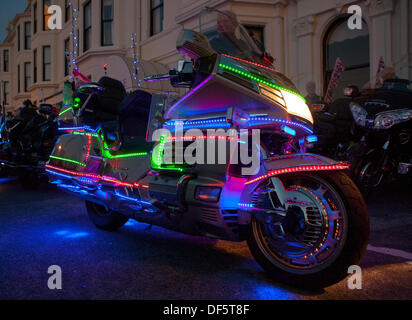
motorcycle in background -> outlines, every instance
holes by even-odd
[[[178,102],[164,94],[150,94],[140,89],[127,95],[122,83],[105,76],[96,83],[87,83],[78,90],[78,100],[67,114],[73,114],[74,125],[59,128],[66,133],[58,139],[46,168],[51,182],[64,190],[85,200],[89,218],[98,228],[115,231],[131,219],[187,234],[210,237],[232,241],[247,241],[252,254],[261,266],[275,279],[298,287],[317,288],[331,285],[346,277],[349,265],[358,265],[366,249],[369,233],[369,220],[366,205],[358,189],[344,172],[348,165],[322,156],[301,152],[304,148],[301,141],[309,140],[313,133],[313,120],[309,109],[296,87],[289,79],[275,70],[241,24],[232,31],[233,19],[229,14],[212,9],[205,9],[199,19],[201,31],[184,29],[179,33],[176,49],[193,61],[179,61],[178,68],[166,74],[147,77],[146,81],[169,81],[174,87],[190,89]],[[237,150],[245,145],[249,154],[259,155],[255,172],[245,173],[250,167],[239,160]],[[180,159],[180,154],[195,156],[199,161]],[[255,142],[253,130],[260,130],[259,142]],[[193,142],[203,144],[204,149],[193,149]],[[226,146],[222,162],[219,145]],[[234,130],[236,135],[223,135],[230,129]],[[223,23],[229,18],[232,23]]]
[[[350,174],[362,192],[366,195],[382,184],[396,181],[403,177],[410,179],[412,175],[412,98],[411,81],[402,79],[385,80],[383,88],[361,91],[348,87],[347,92],[351,99],[350,107],[356,124],[362,131],[362,137],[359,142],[352,146],[349,153],[351,165]]]
[[[308,149],[312,152],[321,154],[337,160],[348,161],[348,153],[351,146],[361,139],[360,131],[357,127],[354,120],[349,106],[351,101],[349,98],[339,98],[328,104],[316,104],[312,106],[312,113],[314,120],[314,133],[316,137],[312,142],[307,145]]]
[[[47,175],[44,174],[44,165],[48,160],[57,139],[58,130],[58,125],[56,116],[51,105],[44,104],[40,105],[38,115],[28,121],[18,116],[4,122],[1,130],[2,142],[0,142],[0,174],[3,176],[18,176],[23,188],[30,189],[36,188],[42,181],[47,181]]]

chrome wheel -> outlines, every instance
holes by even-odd
[[[252,231],[260,250],[272,264],[289,273],[305,274],[318,272],[333,263],[339,255],[345,242],[347,225],[347,215],[345,206],[340,195],[331,184],[321,177],[310,175],[294,176],[281,179],[275,177],[266,181],[256,188],[252,198],[252,203],[256,218],[252,223]]]

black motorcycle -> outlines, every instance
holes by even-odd
[[[348,88],[348,94],[352,99],[349,105],[356,124],[362,131],[362,137],[359,142],[352,146],[349,151],[349,159],[351,163],[350,175],[364,194],[368,194],[373,189],[385,183],[389,183],[402,177],[412,177],[412,92],[411,87],[412,81],[400,79],[392,79],[384,82],[383,88],[368,90],[359,92],[354,88]]]
[[[36,188],[43,180],[47,181],[47,177],[44,173],[44,166],[52,151],[58,134],[58,121],[54,113],[51,105],[44,104],[39,107],[39,113],[30,119],[24,118],[19,116],[5,121],[1,126],[1,132],[2,142],[0,142],[0,176],[18,176],[23,187],[27,189]]]
[[[314,129],[315,137],[312,138],[312,141],[306,141],[306,147],[312,152],[321,154],[337,160],[348,161],[348,152],[353,144],[361,139],[360,131],[357,127],[353,118],[350,107],[351,99],[349,98],[339,98],[328,104],[319,104],[313,105],[311,109],[314,121]]]

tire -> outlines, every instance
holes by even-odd
[[[284,265],[280,258],[274,258],[268,255],[268,250],[262,244],[262,237],[260,231],[265,223],[254,218],[249,227],[247,243],[253,256],[263,269],[268,273],[277,281],[296,287],[306,289],[320,289],[334,284],[344,279],[348,274],[348,268],[352,265],[359,265],[367,246],[369,235],[369,218],[366,205],[360,192],[351,179],[344,173],[335,171],[326,173],[299,175],[309,179],[314,178],[323,180],[335,190],[345,210],[345,219],[343,223],[341,241],[339,245],[339,250],[332,248],[331,252],[337,252],[332,257],[323,264],[321,263],[315,267],[302,270],[297,268],[295,269],[289,265]],[[296,175],[280,177],[282,182],[292,179],[296,179]]]
[[[129,218],[115,211],[111,210],[107,211],[102,205],[94,203],[95,202],[86,201],[86,207],[88,215],[90,219],[97,228],[107,231],[116,231],[126,223],[129,219]]]

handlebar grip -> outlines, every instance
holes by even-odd
[[[170,80],[170,74],[168,73],[164,74],[161,74],[153,75],[145,77],[144,76],[144,81],[149,82],[153,81]]]

